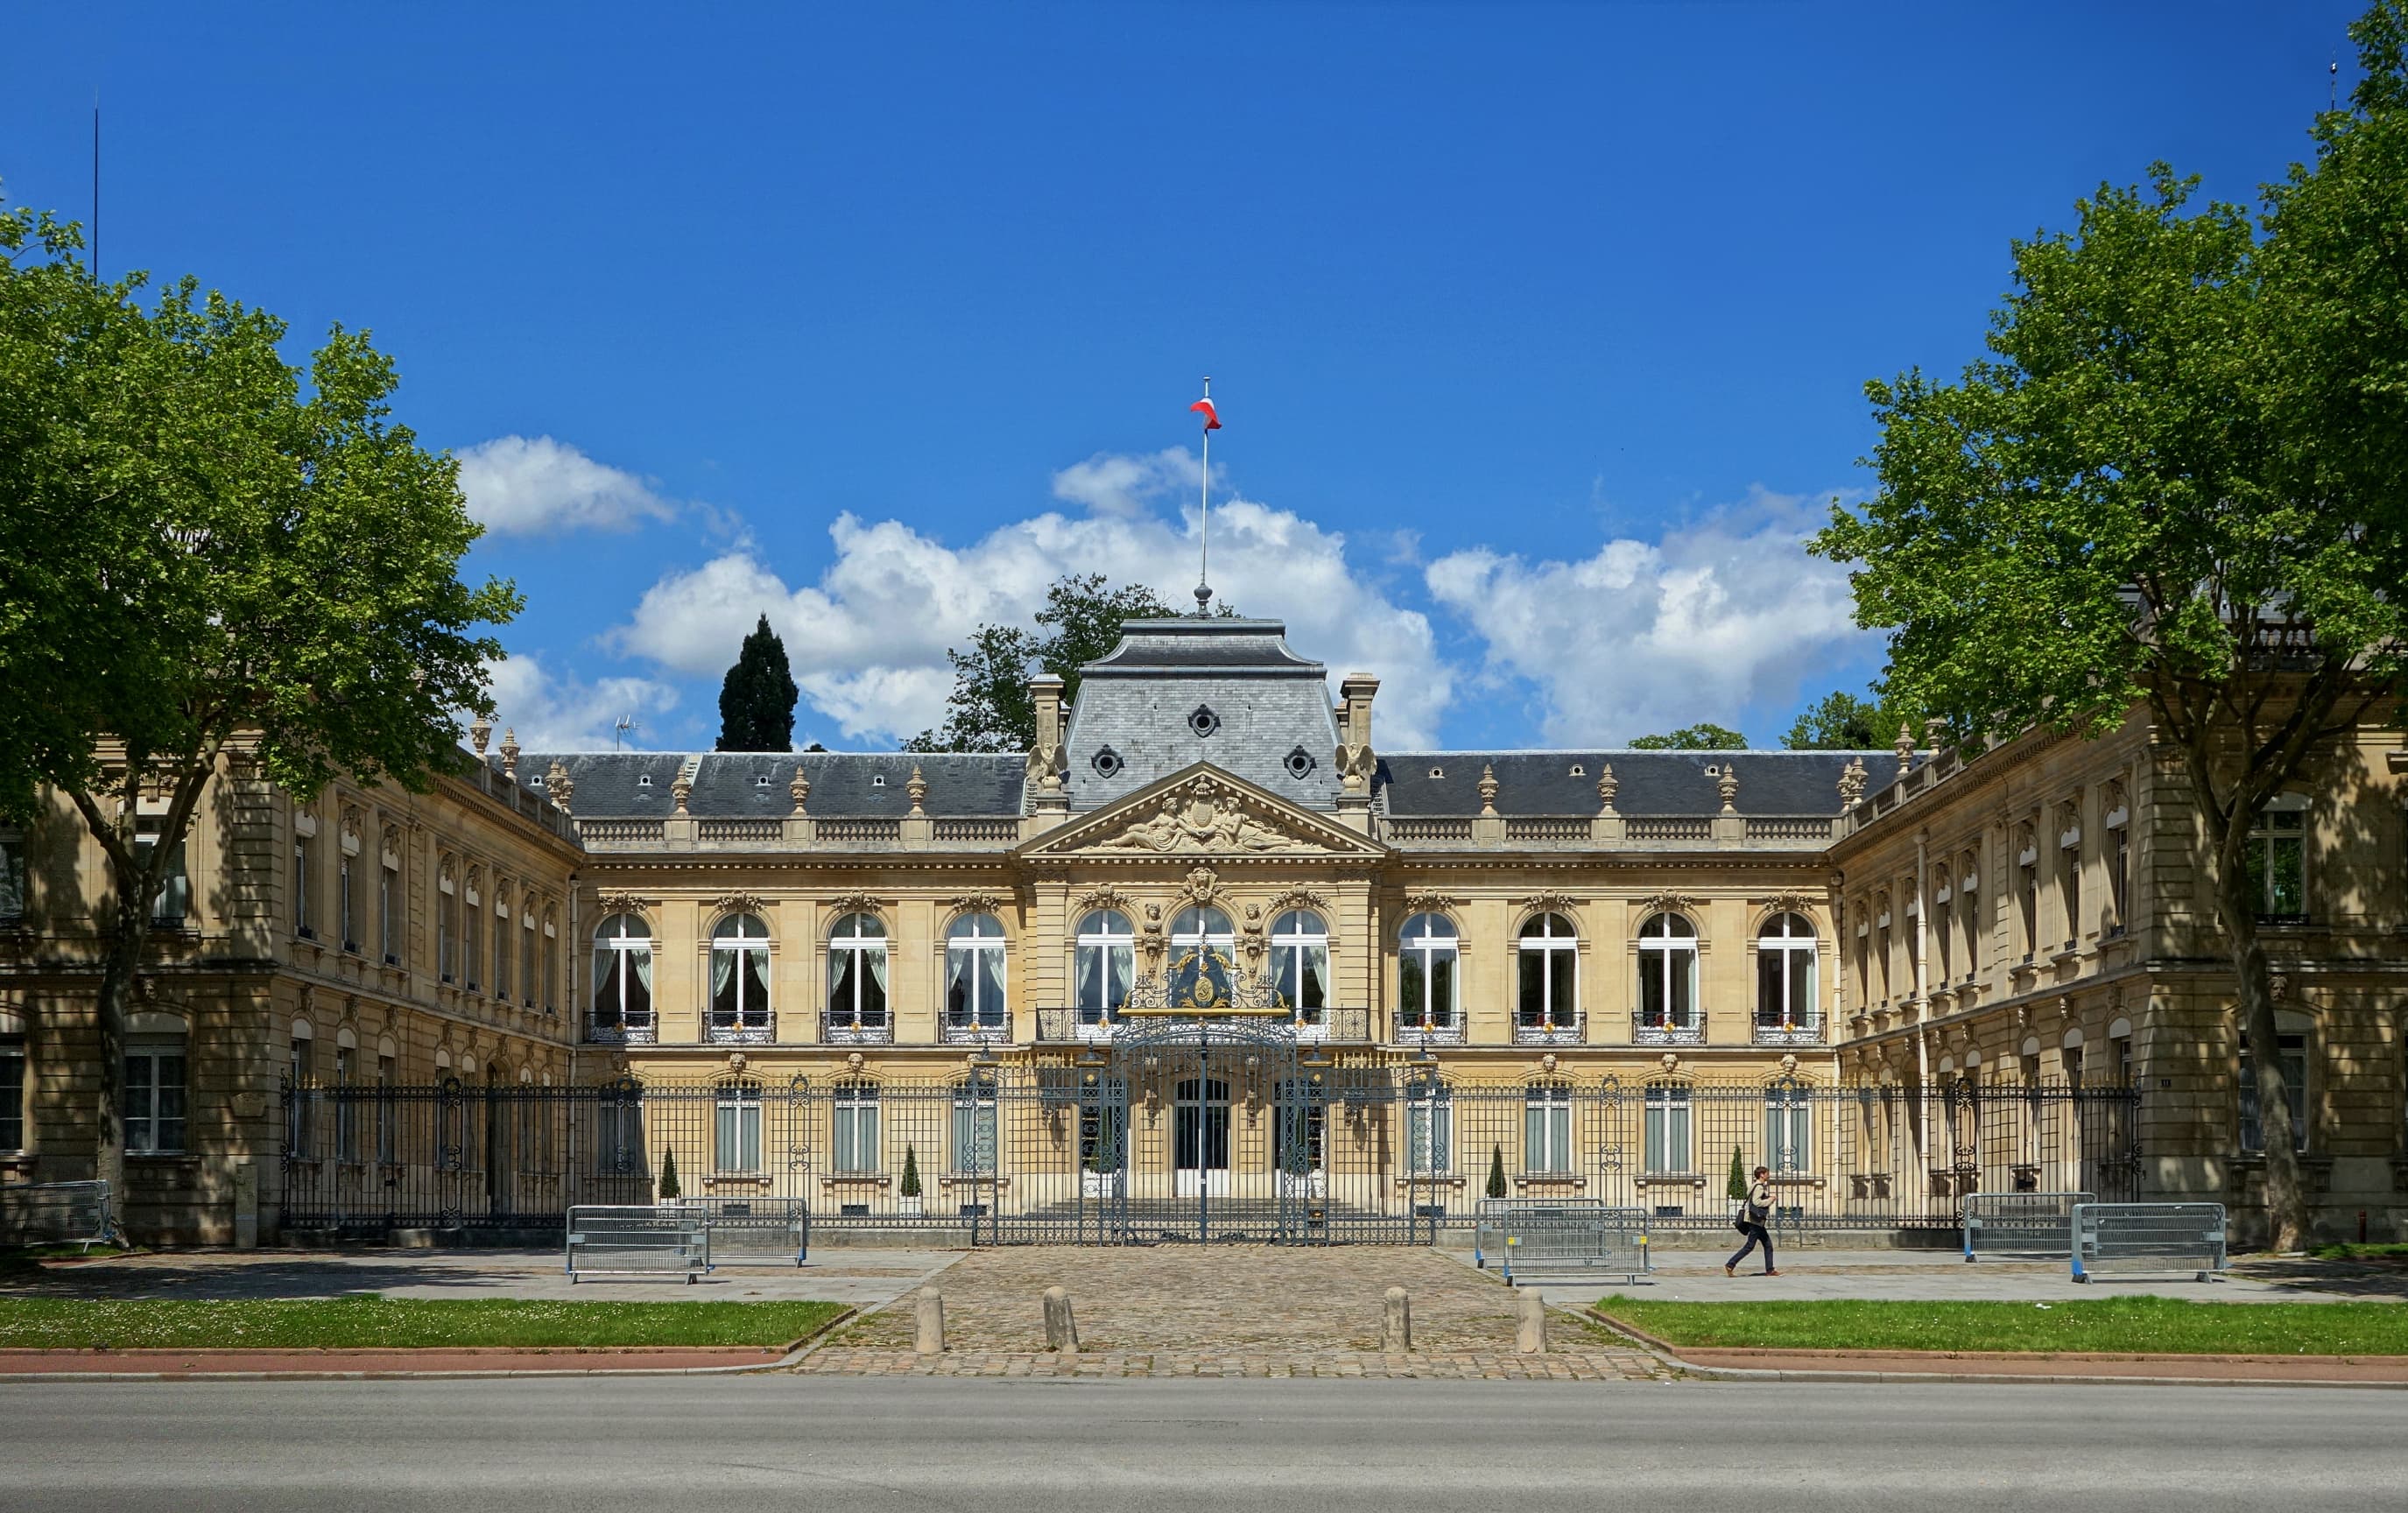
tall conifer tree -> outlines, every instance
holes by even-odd
[[[725,675],[720,698],[723,729],[716,747],[719,751],[786,751],[792,749],[793,714],[798,693],[781,638],[770,629],[765,613],[743,641],[738,661]]]

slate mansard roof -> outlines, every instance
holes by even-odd
[[[1016,817],[1021,813],[1025,758],[1017,754],[618,752],[582,753],[526,753],[520,758],[520,777],[538,794],[551,764],[558,762],[575,781],[571,808],[580,817],[667,816],[675,811],[672,783],[686,764],[695,764],[687,812],[699,817],[784,817],[793,809],[789,784],[798,764],[810,783],[807,811],[818,817],[901,817],[910,810],[907,782],[916,764],[928,785],[924,811],[936,817]]]
[[[1483,807],[1478,787],[1484,769],[1493,769],[1498,786],[1495,807],[1503,816],[1593,815],[1600,809],[1597,785],[1604,765],[1611,764],[1617,785],[1615,812],[1629,816],[1709,816],[1721,813],[1720,775],[1727,768],[1738,778],[1734,810],[1744,817],[1837,815],[1841,809],[1839,778],[1850,761],[1861,759],[1874,785],[1895,774],[1895,751],[1623,750],[1398,751],[1379,753],[1374,788],[1384,812],[1396,816],[1477,816]]]

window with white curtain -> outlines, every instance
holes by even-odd
[[[844,916],[837,921],[829,940],[829,1014],[831,1024],[848,1028],[883,1027],[888,1021],[888,944],[885,926],[875,915],[857,911]]]
[[[1283,911],[1274,921],[1270,941],[1274,987],[1283,1003],[1307,1023],[1319,1023],[1328,1004],[1329,944],[1326,927],[1321,916],[1312,910]]]
[[[1408,1168],[1410,1175],[1427,1177],[1451,1175],[1454,1169],[1454,1109],[1451,1088],[1435,1078],[1419,1078],[1408,1083],[1406,1090]]]
[[[1570,1028],[1577,1022],[1577,934],[1570,921],[1558,913],[1541,913],[1524,923],[1518,943],[1517,961],[1518,1001],[1516,1021],[1524,1027]]]
[[[1817,1022],[1817,939],[1812,923],[1802,915],[1785,911],[1765,921],[1757,941],[1757,985],[1756,1023],[1770,1027],[1812,1026]],[[1946,915],[1941,916],[1941,934],[1946,934]]]
[[[639,916],[624,912],[604,919],[595,933],[593,1021],[595,1026],[605,1028],[650,1026],[652,1020],[652,944],[649,926]]]
[[[1005,989],[1006,942],[1000,921],[993,914],[976,913],[958,917],[948,929],[946,950],[946,1011],[948,1026],[956,1029],[999,1029],[1006,1024]]]
[[[1076,1010],[1082,1023],[1096,1024],[1126,1004],[1134,978],[1134,931],[1128,917],[1115,910],[1096,910],[1080,920],[1074,940],[1074,988]]]
[[[1680,913],[1661,912],[1643,921],[1639,936],[1639,1010],[1642,1023],[1650,1027],[1693,1028],[1696,1021],[1698,960],[1697,933],[1693,923]]]
[[[759,1028],[768,1025],[770,1012],[768,929],[757,915],[738,912],[722,919],[713,928],[710,951],[711,993],[710,1022],[713,1029]]]
[[[1644,1107],[1643,1131],[1644,1170],[1653,1173],[1686,1173],[1695,1169],[1692,1149],[1692,1090],[1682,1084],[1656,1083],[1647,1086]]]
[[[1454,922],[1440,913],[1417,913],[1406,921],[1399,935],[1399,1006],[1406,1027],[1426,1029],[1454,1025],[1458,1001],[1459,937]]]

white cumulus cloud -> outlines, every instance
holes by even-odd
[[[1429,564],[1425,578],[1436,601],[1463,619],[1486,644],[1486,672],[1494,678],[1524,678],[1540,692],[1543,737],[1558,745],[1618,744],[1631,737],[1710,719],[1730,724],[1744,705],[1789,699],[1815,669],[1864,649],[1871,638],[1852,624],[1853,599],[1844,567],[1807,556],[1802,541],[1822,521],[1821,506],[1758,489],[1742,505],[1669,532],[1660,542],[1614,538],[1584,560],[1528,560],[1482,548],[1455,551]]]
[[[593,460],[579,449],[546,435],[532,438],[512,435],[483,441],[458,453],[459,481],[471,516],[496,535],[523,534],[551,529],[627,530],[646,521],[671,520],[678,507],[661,496],[645,478]]]
[[[939,723],[953,678],[946,653],[982,622],[1030,624],[1049,585],[1066,573],[1099,573],[1111,581],[1148,584],[1172,604],[1186,604],[1197,564],[1193,511],[1168,518],[1153,507],[1164,493],[1197,480],[1201,464],[1177,450],[1141,458],[1099,455],[1056,476],[1055,493],[1091,508],[1082,519],[1051,511],[1002,526],[964,546],[949,546],[896,521],[871,522],[842,513],[829,526],[836,559],[814,584],[791,585],[747,547],[659,579],[605,644],[690,678],[718,677],[760,613],[780,632],[803,696],[858,741],[902,737]],[[1382,677],[1378,737],[1386,746],[1428,745],[1454,690],[1426,615],[1396,605],[1348,559],[1345,538],[1293,513],[1253,501],[1226,500],[1213,505],[1211,577],[1218,594],[1248,613],[1286,620],[1291,645],[1340,674],[1362,669]]]
[[[679,692],[663,681],[635,677],[610,677],[588,682],[571,676],[552,674],[536,655],[524,654],[489,664],[497,733],[512,729],[522,748],[540,751],[611,749],[615,721],[623,717],[635,716],[639,725],[620,740],[627,749],[647,747],[646,731],[654,717],[676,707]]]

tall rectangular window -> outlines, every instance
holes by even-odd
[[[1440,1084],[1432,1082],[1408,1088],[1407,1120],[1409,1174],[1423,1177],[1447,1176],[1454,1171],[1453,1147],[1454,1113],[1451,1090]]]
[[[1646,1170],[1653,1173],[1685,1173],[1693,1170],[1691,1090],[1685,1086],[1658,1083],[1648,1086],[1644,1109],[1643,1155]]]
[[[399,964],[400,956],[397,910],[399,906],[399,874],[396,866],[387,863],[378,868],[379,885],[378,913],[379,917],[379,950],[381,960],[387,964]]]
[[[995,1172],[998,1141],[997,1110],[995,1083],[982,1078],[957,1086],[953,1092],[952,1127],[952,1172],[963,1175],[987,1175]]]
[[[2306,800],[2303,795],[2283,794],[2272,801],[2256,817],[2247,840],[2246,864],[2261,923],[2304,923],[2308,918],[2304,890]]]
[[[724,1173],[756,1173],[761,1170],[762,1101],[760,1085],[751,1082],[722,1084],[717,1093],[714,1149],[715,1169]]]
[[[166,928],[182,929],[188,917],[191,892],[183,841],[179,840],[170,853],[151,905],[153,922]],[[147,817],[137,818],[136,849],[146,854],[140,859],[148,865],[148,852],[159,843],[162,820]]]
[[[494,908],[492,984],[496,998],[506,1001],[510,997],[512,978],[510,965],[514,948],[507,892],[497,888],[497,901]]]
[[[552,925],[548,920],[545,928],[546,938],[540,945],[543,960],[543,1006],[546,1012],[555,1012],[559,1002],[559,989],[561,949],[558,941],[552,937],[553,933]]]
[[[353,885],[354,857],[347,853],[340,856],[338,864],[338,912],[337,922],[342,950],[355,953],[361,949]]]
[[[1760,1161],[1777,1175],[1804,1173],[1813,1170],[1813,1096],[1810,1090],[1798,1086],[1779,1086],[1769,1090],[1766,1095],[1764,1153]]]
[[[310,889],[313,882],[310,854],[314,844],[314,837],[296,829],[294,841],[292,879],[293,894],[292,921],[295,934],[303,939],[314,938],[315,935],[309,903]]]
[[[2128,824],[2118,824],[2108,830],[2110,871],[2109,879],[2114,918],[2111,933],[2120,935],[2128,927],[2130,906],[2129,887],[2130,872],[2129,860],[2130,854]]]
[[[378,1060],[377,1079],[377,1159],[380,1163],[391,1164],[395,1161],[397,1111],[395,1087],[396,1076],[395,1058],[380,1053]]]
[[[310,1087],[313,1042],[308,1037],[296,1035],[291,1039],[289,1051],[288,1149],[291,1155],[305,1159],[313,1155],[311,1131],[315,1092]]]
[[[2082,917],[2082,861],[2078,830],[2067,831],[2068,839],[2060,845],[2059,857],[2060,893],[2064,904],[2065,943],[2069,949],[2076,944],[2081,935]]]
[[[537,926],[530,906],[521,916],[519,955],[518,981],[525,1006],[535,1006],[538,996],[536,956],[537,947]]]
[[[352,1048],[338,1045],[335,1052],[336,1155],[340,1162],[356,1162],[359,1158],[357,1144],[357,1125],[352,1087],[356,1052]]]
[[[2028,961],[2038,952],[2040,941],[2038,921],[2039,877],[2036,849],[2028,845],[2021,854],[2017,870],[2017,895],[2025,956]]]
[[[879,1119],[879,1090],[874,1083],[841,1083],[835,1089],[833,1147],[834,1170],[840,1173],[871,1173],[880,1170]]]
[[[18,1151],[25,1149],[27,1124],[25,1107],[28,1065],[24,1043],[21,1038],[0,1039],[0,1151]]]
[[[2302,1035],[2286,1034],[2278,1035],[2278,1051],[2293,1130],[2294,1149],[2306,1151],[2309,1142],[2306,1037]],[[2239,1133],[2242,1150],[2260,1154],[2264,1149],[2259,1097],[2253,1063],[2245,1037],[2242,1040],[2239,1082]]]
[[[186,1145],[186,1060],[180,1040],[172,1044],[137,1045],[128,1049],[125,1062],[125,1143],[129,1154],[168,1154],[183,1152]]]
[[[483,900],[472,879],[464,900],[466,928],[463,955],[463,969],[466,988],[472,992],[479,989],[484,936]]]
[[[1573,1168],[1571,1135],[1571,1092],[1564,1084],[1539,1084],[1526,1092],[1524,1171],[1535,1174],[1569,1174]]]
[[[14,923],[22,918],[26,905],[26,861],[25,843],[22,835],[15,831],[0,830],[0,922]]]
[[[458,975],[458,928],[459,902],[453,883],[447,878],[438,882],[437,919],[438,970],[440,980],[447,984],[456,982]]]

